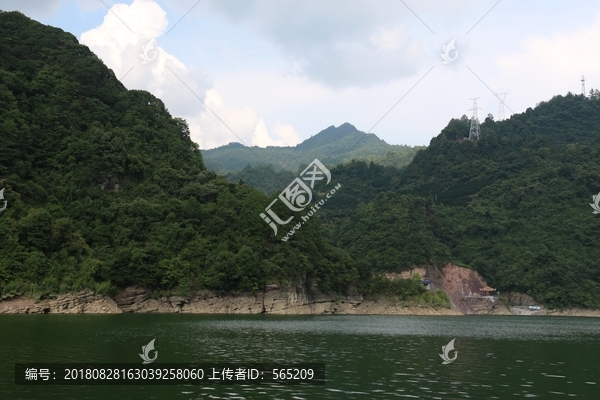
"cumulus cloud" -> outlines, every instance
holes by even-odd
[[[101,25],[82,34],[80,41],[91,49],[119,76],[132,66],[139,63],[139,58],[133,48],[139,49],[139,45],[159,36],[164,32],[168,23],[164,10],[155,2],[140,0],[134,0],[131,6],[124,4],[115,4],[107,13]],[[133,61],[137,63],[129,64]]]
[[[190,127],[192,139],[203,149],[207,149],[217,147],[232,142],[242,142],[248,145],[251,145],[255,129],[260,119],[250,108],[246,108],[226,107],[222,97],[216,90],[212,89],[207,91],[205,102],[212,112],[210,111],[187,118]]]
[[[279,122],[276,122],[273,127],[274,134],[279,138],[275,143],[270,145],[283,146],[289,146],[294,145],[300,142],[300,139],[298,134],[292,125],[288,124],[284,124]]]
[[[289,146],[297,144],[300,140],[293,126],[277,122],[272,127],[272,132],[269,131],[263,118],[259,117],[251,108],[247,107],[242,108],[227,106],[217,90],[211,89],[207,93],[205,102],[212,112],[210,111],[188,118],[192,139],[199,144],[201,149],[208,149],[216,147],[232,142],[241,142],[249,146],[257,146],[261,147],[272,146]]]
[[[166,12],[154,1],[146,0],[134,0],[131,5],[115,4],[107,13],[101,25],[82,34],[80,41],[96,53],[128,88],[146,90],[160,98],[174,115],[181,116],[188,116],[203,110],[202,104],[196,97],[204,98],[206,91],[210,86],[208,79],[199,71],[191,71],[183,63],[160,46],[160,38],[166,31],[168,24]]]
[[[123,4],[114,4],[106,15],[101,25],[82,34],[80,40],[99,56],[115,73],[128,88],[147,90],[162,100],[173,115],[185,118],[189,124],[192,137],[202,148],[219,146],[232,141],[239,141],[220,120],[204,107],[202,101],[206,102],[246,143],[253,143],[255,134],[259,135],[261,143],[271,143],[269,136],[256,129],[260,118],[249,109],[229,109],[224,107],[222,98],[214,90],[209,92],[211,84],[202,71],[191,69],[160,46],[160,37],[165,34],[168,25],[167,14],[158,4],[150,0],[134,0],[131,5]]]
[[[298,135],[292,125],[284,124],[278,122],[274,124],[273,131],[277,139],[272,138],[262,118],[261,118],[254,131],[253,141],[252,144],[260,147],[275,146],[288,146],[297,144],[300,140]]]

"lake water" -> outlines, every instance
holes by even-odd
[[[126,314],[122,315],[0,315],[0,399],[327,399],[381,399],[404,398],[440,399],[501,399],[526,398],[557,399],[575,397],[582,399],[600,399],[600,319],[588,318],[496,316],[442,317],[381,316],[243,316]],[[14,385],[14,365],[18,362],[67,362],[142,363],[138,354],[153,337],[159,354],[155,363],[192,363],[255,362],[280,363],[323,362],[326,366],[326,385],[227,385],[205,384],[194,386],[30,386]],[[438,355],[449,341],[454,338],[458,357],[453,363],[444,365]]]

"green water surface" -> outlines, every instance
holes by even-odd
[[[404,398],[440,399],[503,399],[526,398],[555,399],[575,397],[582,399],[600,399],[600,319],[588,318],[498,316],[442,317],[376,316],[234,316],[129,314],[125,315],[0,315],[0,399],[332,399],[381,399]],[[14,364],[30,362],[142,363],[138,353],[154,337],[159,356],[154,363],[206,363],[241,362],[292,363],[321,362],[326,364],[326,385],[216,385],[212,384],[168,386],[57,386],[39,387],[14,385]],[[452,338],[459,357],[452,363],[444,366],[438,354]]]

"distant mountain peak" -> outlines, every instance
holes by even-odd
[[[340,125],[341,126],[336,127],[332,125],[318,133],[317,135],[321,134],[322,133],[329,133],[334,132],[340,134],[347,134],[352,133],[358,131],[356,127],[353,125],[347,122],[344,123]]]
[[[321,146],[332,143],[339,142],[352,136],[358,137],[366,133],[359,131],[356,127],[351,124],[346,122],[337,127],[333,126],[333,125],[321,131],[317,134],[307,139],[295,147],[298,149],[307,149]]]
[[[229,172],[242,169],[249,164],[253,166],[272,163],[275,170],[282,169],[294,171],[303,163],[309,163],[316,158],[327,164],[334,164],[367,157],[381,157],[392,150],[402,148],[387,143],[372,133],[367,134],[359,130],[353,125],[347,122],[337,126],[330,126],[295,146],[269,146],[262,148],[254,146],[248,148],[238,143],[233,143],[213,149],[203,150],[205,165],[210,169],[222,172]]]

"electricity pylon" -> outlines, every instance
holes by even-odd
[[[478,140],[480,136],[480,126],[479,121],[477,115],[477,110],[481,109],[477,107],[477,100],[479,97],[477,98],[470,98],[470,100],[473,100],[473,108],[468,110],[470,111],[473,110],[473,114],[471,118],[470,130],[469,137],[470,140]]]
[[[505,110],[504,105],[505,105],[504,101],[508,92],[503,92],[505,93],[499,93],[497,94],[499,101],[500,101],[499,106],[498,120],[502,120],[505,119]]]

